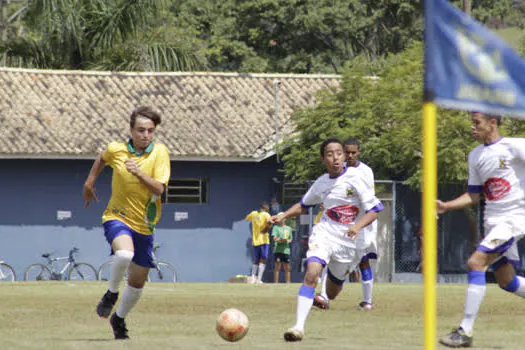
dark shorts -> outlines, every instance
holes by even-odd
[[[153,262],[152,251],[154,239],[154,235],[146,235],[138,233],[122,222],[118,220],[111,220],[103,223],[105,237],[110,246],[115,238],[121,235],[127,235],[131,237],[134,245],[134,255],[132,261],[139,266],[152,268],[156,266]],[[114,254],[113,250],[110,254]]]
[[[253,261],[256,262],[261,259],[268,259],[269,251],[269,244],[264,244],[257,246],[253,246]]]
[[[274,253],[274,262],[286,263],[290,263],[290,256],[289,254],[279,253]]]

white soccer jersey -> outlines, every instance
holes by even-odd
[[[377,220],[374,220],[371,224],[362,229],[361,234],[363,235],[364,243],[367,248],[371,245],[373,245],[373,253],[377,256],[377,246],[376,242],[377,238],[377,226],[378,228]],[[359,161],[357,166],[353,168],[355,168],[361,175],[366,185],[370,187],[375,196],[375,190],[374,183],[375,181],[373,172],[371,168],[367,165]]]
[[[469,169],[468,192],[473,193],[484,193],[486,201],[485,214],[485,220],[490,220],[496,217],[512,215],[525,215],[525,194],[524,190],[525,170],[525,139],[521,138],[502,138],[493,143],[485,145],[479,145],[470,152],[468,159]]]
[[[346,234],[350,225],[356,222],[357,217],[361,214],[374,208],[382,204],[375,196],[373,189],[364,181],[360,171],[355,168],[345,168],[344,172],[335,178],[331,178],[327,173],[318,178],[303,197],[301,201],[302,207],[307,207],[322,203],[325,209],[322,218],[315,228],[317,230],[322,230],[329,234],[326,236],[331,240],[347,247],[354,247],[360,249],[366,248],[363,235],[358,235],[357,239],[350,239]]]

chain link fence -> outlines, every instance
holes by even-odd
[[[419,236],[421,229],[421,216],[422,204],[421,193],[399,182],[384,180],[379,180],[375,182],[376,195],[386,207],[378,216],[378,240],[379,258],[373,263],[377,282],[389,282],[395,280],[394,274],[418,273],[421,261],[420,251],[421,243]],[[479,207],[473,207],[449,212],[439,217],[437,226],[438,268],[438,273],[444,275],[465,274],[467,270],[466,262],[475,249],[483,236],[482,215],[483,202]],[[296,218],[292,224],[294,231],[294,238],[292,243],[291,266],[295,274],[303,271],[303,264],[308,246],[308,239],[315,217],[319,211],[319,207],[310,208],[308,213]],[[298,202],[312,183],[311,182],[300,184],[284,184],[281,196],[283,202],[282,206],[283,210]],[[438,198],[442,200],[452,200],[466,191],[466,185],[458,184],[438,186]],[[519,273],[523,274],[525,270],[525,255],[521,254]],[[521,240],[519,244],[520,252],[525,252],[525,240]]]

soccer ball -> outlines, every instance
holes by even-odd
[[[240,340],[247,334],[249,327],[249,322],[248,318],[245,313],[237,309],[231,308],[223,311],[218,317],[216,323],[216,330],[219,335],[224,339],[231,342],[235,342]]]

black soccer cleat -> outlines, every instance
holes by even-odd
[[[473,342],[473,337],[467,335],[461,327],[453,330],[448,334],[444,336],[439,339],[439,343],[446,346],[453,348],[467,347],[471,347]]]
[[[99,317],[108,318],[118,298],[118,291],[117,293],[113,293],[108,290],[104,295],[97,306],[96,311]]]
[[[119,317],[116,313],[113,313],[113,314],[110,319],[110,324],[113,330],[114,336],[116,340],[127,339],[129,339],[128,332],[124,318]]]
[[[367,311],[375,309],[372,303],[367,303],[369,302],[362,301],[358,306],[358,310],[367,310]]]

